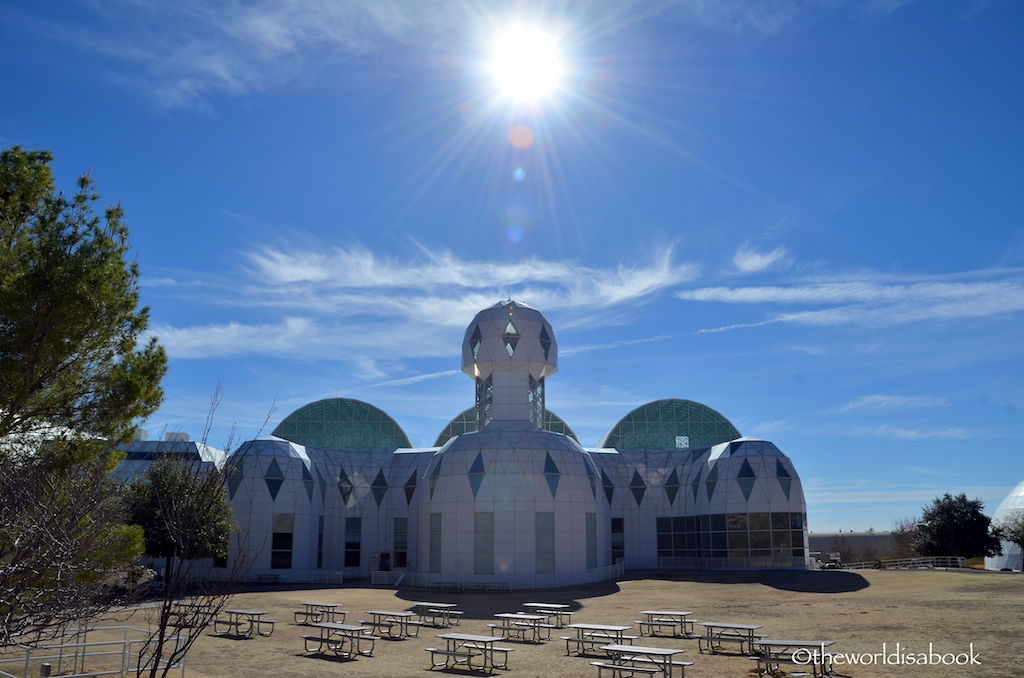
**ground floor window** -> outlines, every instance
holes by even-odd
[[[345,519],[345,546],[344,567],[359,567],[361,560],[361,518],[352,518],[350,517]]]
[[[397,568],[403,568],[407,567],[408,534],[408,518],[394,518],[394,566]]]
[[[594,569],[597,567],[597,513],[585,513],[586,551],[586,569]]]
[[[805,516],[801,513],[738,513],[656,518],[657,538],[658,558],[769,558],[803,558],[806,554],[804,535]]]
[[[619,560],[624,558],[625,551],[624,546],[624,518],[611,518],[611,556],[613,565]]]
[[[475,512],[474,544],[474,574],[494,574],[494,516],[493,512]]]
[[[292,565],[292,559],[294,528],[294,514],[273,514],[271,554],[271,569],[290,569]]]

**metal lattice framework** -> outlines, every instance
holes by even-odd
[[[274,436],[305,446],[335,449],[391,449],[413,447],[403,429],[386,412],[360,400],[336,398],[322,400],[305,405],[288,415],[273,431]]]
[[[478,430],[478,414],[475,407],[470,407],[451,420],[438,436],[434,444],[435,447],[441,447],[451,438],[469,432]],[[577,436],[565,421],[549,410],[544,409],[544,429],[550,431],[568,436],[579,442]]]
[[[637,449],[705,448],[742,437],[734,425],[718,412],[700,403],[682,399],[667,399],[650,402],[635,409],[620,420],[597,444],[596,448]]]

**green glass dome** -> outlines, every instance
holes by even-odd
[[[441,447],[451,438],[469,432],[478,430],[478,424],[477,411],[475,407],[470,407],[454,418],[443,430],[438,436],[434,444],[435,447]],[[572,438],[578,443],[579,441],[576,435],[572,430],[560,417],[549,410],[544,410],[544,429],[553,432],[562,434]]]
[[[668,399],[651,402],[635,409],[620,420],[597,444],[597,448],[636,449],[658,449],[703,448],[740,438],[741,434],[729,421],[716,411],[702,404],[693,401],[678,399]]]
[[[286,417],[273,431],[272,435],[304,446],[334,449],[392,449],[413,447],[403,429],[385,412],[367,403],[352,399],[335,398],[321,400],[301,407]]]

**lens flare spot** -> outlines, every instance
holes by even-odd
[[[509,242],[513,244],[517,244],[521,242],[524,236],[524,232],[521,228],[514,226],[507,228],[506,236]]]
[[[518,182],[523,181],[525,177],[525,173],[522,167],[517,167],[513,173],[513,179]]]
[[[509,131],[508,138],[511,145],[518,149],[525,149],[530,147],[534,141],[534,134],[531,128],[523,124],[517,124]]]

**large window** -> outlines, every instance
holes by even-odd
[[[624,518],[611,518],[611,556],[613,565],[619,560],[624,558]]]
[[[432,573],[441,573],[442,532],[442,513],[430,513],[430,520],[429,545],[429,571]]]
[[[658,558],[770,558],[803,558],[806,554],[804,535],[804,513],[730,513],[656,518]]]
[[[345,519],[345,546],[344,567],[359,567],[361,560],[361,518],[354,518],[350,517]]]
[[[407,567],[408,534],[408,518],[394,518],[394,566],[397,568],[403,568]]]
[[[555,569],[555,545],[554,512],[536,512],[535,517],[535,573],[540,574],[554,573]]]
[[[271,556],[271,569],[290,569],[292,565],[292,559],[294,528],[294,514],[273,514]]]
[[[474,574],[494,574],[494,512],[475,512],[474,545]]]

